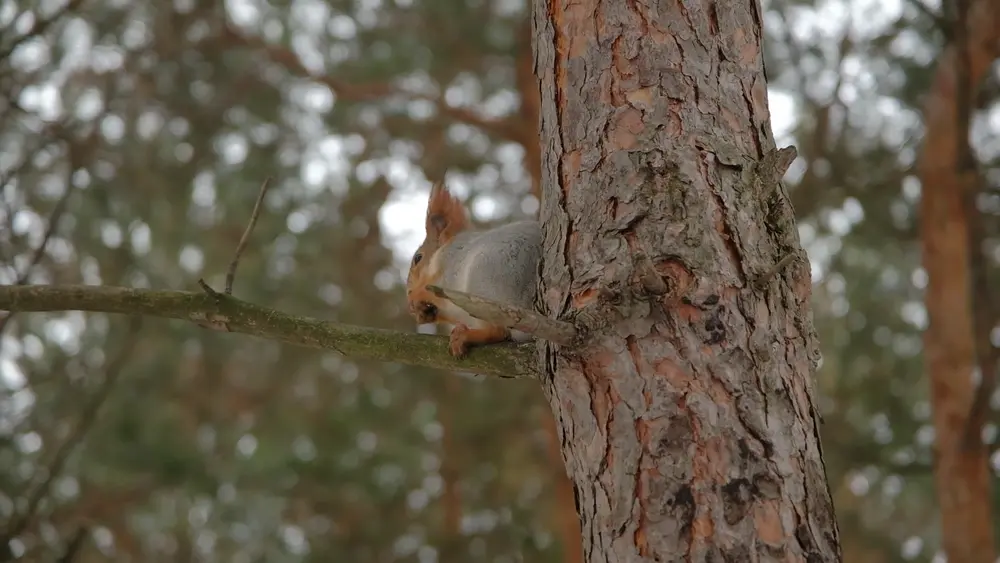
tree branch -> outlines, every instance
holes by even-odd
[[[572,324],[548,318],[536,312],[518,307],[494,302],[478,296],[454,290],[447,290],[436,286],[430,285],[426,288],[438,297],[449,300],[475,318],[507,328],[518,330],[539,338],[564,345],[572,343],[578,333]]]
[[[534,378],[537,372],[536,350],[533,345],[504,343],[473,348],[463,359],[453,358],[448,352],[447,337],[395,331],[328,322],[312,318],[295,316],[259,306],[219,293],[153,290],[100,286],[56,285],[52,286],[0,286],[0,309],[15,312],[85,311],[148,316],[183,320],[212,328],[257,336],[271,340],[306,347],[335,350],[350,358],[384,361],[509,378]]]
[[[77,556],[82,549],[90,532],[87,526],[80,526],[67,544],[63,554],[58,561],[58,563],[71,563],[76,560]]]
[[[262,38],[242,33],[234,27],[229,26],[224,31],[224,37],[230,45],[262,50],[270,60],[282,66],[291,74],[326,85],[338,98],[355,102],[371,101],[398,94],[409,100],[418,100],[431,102],[440,114],[454,120],[479,128],[488,134],[500,139],[517,142],[524,142],[524,135],[513,118],[490,118],[479,115],[473,109],[450,106],[443,99],[407,92],[398,88],[390,82],[381,82],[366,84],[356,84],[336,78],[330,74],[322,75],[315,73],[305,66],[295,52],[287,48],[273,44]]]

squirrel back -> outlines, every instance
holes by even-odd
[[[453,238],[450,243],[439,249],[438,256],[443,266],[439,283],[443,287],[479,295],[497,302],[528,308],[532,307],[535,295],[538,262],[541,256],[541,230],[538,221],[521,220],[482,231],[464,231]]]
[[[513,338],[519,341],[528,338],[525,334],[496,327],[473,317],[449,301],[438,297],[426,290],[428,284],[473,294],[497,302],[529,309],[533,307],[541,252],[541,226],[536,220],[522,220],[483,230],[472,230],[465,207],[441,184],[436,184],[431,191],[425,224],[426,238],[414,255],[407,280],[407,300],[411,313],[420,324],[432,322],[452,324],[457,328],[452,331],[452,352],[464,352],[464,345],[455,344],[456,330],[464,334],[466,342],[483,343]]]

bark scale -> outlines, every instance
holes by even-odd
[[[588,333],[580,346],[562,348],[540,343],[545,372],[542,383],[558,423],[564,461],[573,482],[587,563],[622,561],[840,561],[839,536],[820,449],[811,378],[819,355],[809,304],[811,279],[784,187],[755,175],[756,163],[773,151],[761,50],[761,11],[757,1],[607,2],[600,0],[540,0],[533,5],[535,66],[540,81],[544,244],[545,250],[539,304],[548,315],[574,321]],[[767,283],[757,284],[784,256],[796,259]]]

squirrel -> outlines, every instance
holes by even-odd
[[[539,221],[521,220],[485,230],[472,229],[466,207],[439,181],[431,187],[425,221],[425,238],[412,257],[406,284],[408,310],[419,324],[435,323],[452,325],[449,342],[450,353],[456,357],[464,357],[470,345],[495,343],[507,340],[520,341],[530,340],[530,335],[476,319],[449,300],[438,297],[425,288],[430,285],[472,294],[500,303],[529,309],[533,307],[542,248],[542,237]]]

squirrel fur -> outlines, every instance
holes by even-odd
[[[435,183],[431,189],[425,221],[425,239],[414,254],[407,279],[407,300],[409,312],[419,324],[434,323],[453,325],[450,335],[450,353],[461,358],[466,353],[469,345],[499,342],[510,339],[520,341],[531,339],[529,335],[476,319],[448,300],[438,297],[425,288],[430,285],[472,294],[500,303],[531,309],[534,303],[539,261],[541,257],[541,227],[536,220],[521,220],[485,230],[472,229],[465,206],[441,183]]]

